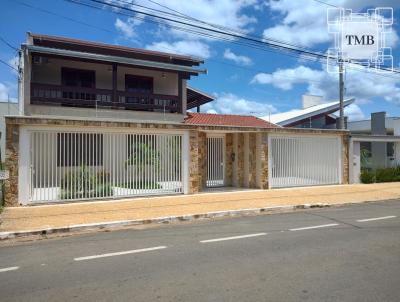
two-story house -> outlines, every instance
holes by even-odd
[[[81,200],[105,199],[148,195],[194,193],[216,186],[263,188],[338,183],[347,183],[346,132],[341,131],[286,129],[252,116],[191,113],[187,111],[213,101],[213,97],[187,86],[191,77],[207,74],[201,66],[203,61],[192,57],[65,38],[28,33],[26,43],[21,46],[20,57],[19,116],[6,116],[6,166],[11,176],[6,182],[5,205]]]

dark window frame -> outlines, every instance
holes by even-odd
[[[132,74],[125,74],[125,91],[128,92],[144,93],[148,93],[153,94],[154,92],[154,78],[152,77],[138,75]],[[145,82],[149,82],[152,84],[148,85],[152,88],[148,89],[144,89],[142,88],[143,86],[138,85],[138,87],[136,88],[128,87],[130,83],[134,83],[136,80],[137,84],[143,83]]]
[[[103,166],[103,157],[104,139],[103,134],[99,133],[57,133],[57,167],[77,167],[82,165],[89,166]],[[96,147],[96,152],[94,152],[93,147]]]
[[[96,88],[96,70],[81,69],[66,67],[62,67],[61,70],[61,82],[63,86],[71,87],[92,88]],[[81,77],[86,74],[86,75],[90,75],[90,77],[92,77],[89,82],[91,83],[90,86],[84,86],[82,85],[83,79],[78,77]],[[68,79],[69,76],[75,73],[75,79]],[[67,83],[69,82],[73,82],[71,81],[75,81],[77,85],[73,85]]]

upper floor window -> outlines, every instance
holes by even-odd
[[[128,92],[149,93],[153,93],[153,79],[154,78],[135,75],[126,74],[125,77],[125,90]]]
[[[80,87],[91,88],[95,88],[95,71],[89,70],[74,69],[70,68],[63,67],[61,71],[62,75],[62,84],[65,86]]]

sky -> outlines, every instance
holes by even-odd
[[[0,40],[0,59],[15,67],[16,61],[16,49],[25,41],[27,32],[55,35],[93,41],[190,55],[203,58],[205,62],[201,67],[207,69],[208,74],[190,78],[189,85],[215,96],[215,101],[202,107],[202,111],[230,114],[245,114],[262,116],[301,108],[301,98],[303,94],[321,95],[326,102],[339,99],[338,75],[326,72],[326,63],[268,49],[260,49],[239,44],[237,40],[222,41],[209,38],[155,23],[134,13],[130,16],[120,15],[121,11],[111,10],[104,6],[99,10],[62,0],[1,0],[0,21],[0,35],[11,47]],[[367,8],[392,7],[394,11],[394,24],[386,42],[391,46],[395,68],[400,68],[400,41],[399,37],[400,0],[371,1],[367,0],[326,0],[322,2],[314,0],[273,0],[269,1],[253,0],[193,0],[189,1],[163,0],[135,0],[134,4],[162,10],[166,7],[191,17],[244,32],[250,35],[281,41],[316,51],[325,52],[333,43],[333,36],[329,34],[326,23],[327,9],[333,5],[351,9],[355,12],[365,12]],[[400,116],[400,74],[378,74],[372,71],[347,68],[345,76],[345,98],[354,97],[356,102],[345,110],[350,120],[368,119],[371,112],[386,111],[389,116]],[[12,69],[0,62],[0,100],[15,100],[17,96],[17,75]],[[106,0],[111,4],[128,5],[129,0]]]

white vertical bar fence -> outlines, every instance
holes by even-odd
[[[34,130],[29,132],[30,138],[30,151],[29,162],[30,172],[28,192],[30,202],[47,202],[97,199],[102,198],[113,198],[149,195],[157,195],[177,193],[183,193],[182,173],[182,134],[158,133],[132,133],[61,131]]]
[[[340,177],[342,169],[341,164],[341,141],[335,136],[291,136],[287,135],[275,136],[271,135],[269,142],[269,160],[271,167],[270,178],[270,186],[273,188],[333,184],[341,183]]]

